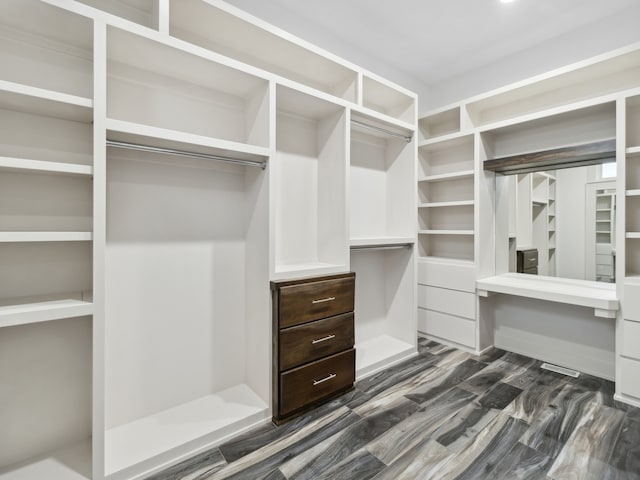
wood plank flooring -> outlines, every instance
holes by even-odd
[[[354,390],[324,405],[313,412],[279,427],[267,425],[152,476],[148,480],[414,480],[419,479],[496,480],[500,479],[579,480],[640,480],[640,410],[613,401],[614,383],[583,374],[576,379],[540,369],[541,362],[497,349],[480,357],[420,338],[418,357],[359,382]]]

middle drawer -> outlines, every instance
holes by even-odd
[[[294,367],[352,347],[354,343],[354,316],[352,312],[280,330],[280,343],[279,347],[280,359],[280,370],[286,370]]]
[[[418,285],[418,307],[475,320],[476,316],[476,298],[474,294],[470,293],[433,287]]]

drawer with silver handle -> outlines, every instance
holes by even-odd
[[[280,330],[279,338],[280,370],[287,370],[307,362],[351,348],[354,343],[354,317],[353,312],[339,315]]]
[[[312,362],[280,374],[280,409],[279,414],[283,416],[304,408],[316,401],[333,396],[352,387],[355,377],[355,349],[349,350]]]

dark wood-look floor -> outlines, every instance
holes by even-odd
[[[586,375],[574,379],[540,369],[540,361],[498,350],[479,357],[420,338],[420,356],[359,382],[354,390],[306,415],[280,427],[267,425],[153,476],[149,480],[213,480],[217,479],[270,480],[362,480],[469,479],[640,480],[640,410],[613,401],[614,383]]]

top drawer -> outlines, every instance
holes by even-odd
[[[424,285],[468,292],[475,293],[475,268],[473,263],[432,261],[423,261],[418,263],[418,283]]]
[[[279,302],[279,308],[280,328],[296,325],[319,319],[353,311],[354,307],[354,298],[355,276],[350,277],[307,282],[288,286],[284,286],[280,289]]]

